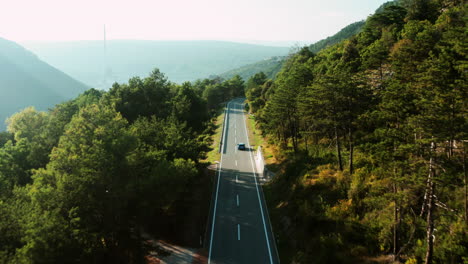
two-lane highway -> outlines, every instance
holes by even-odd
[[[265,263],[274,264],[279,263],[275,243],[267,213],[267,208],[263,196],[261,187],[258,182],[255,171],[253,156],[253,151],[250,147],[246,128],[243,99],[237,99],[229,102],[227,106],[221,157],[221,161],[218,170],[211,224],[208,264],[261,264]],[[246,150],[237,150],[237,143],[246,143]]]

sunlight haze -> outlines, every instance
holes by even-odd
[[[166,263],[177,264],[445,264],[468,263],[468,176],[467,172],[468,134],[467,100],[468,96],[468,0],[0,0],[0,264]]]
[[[292,0],[288,1],[268,0],[253,1],[249,0],[224,1],[216,0],[202,0],[196,1],[182,0],[160,1],[139,0],[131,1],[113,0],[97,1],[93,0],[71,1],[49,0],[38,1],[19,0],[15,1],[3,1],[0,13],[0,36],[14,41],[62,41],[103,39],[103,25],[106,24],[108,39],[184,40],[223,40],[245,42],[265,42],[290,43],[297,42],[310,43],[331,35],[350,23],[364,19],[378,8],[386,0],[361,0],[358,6],[355,1],[332,0],[327,1],[311,0]]]

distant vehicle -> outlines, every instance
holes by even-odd
[[[237,145],[238,149],[239,150],[245,150],[246,148],[245,143],[240,143]]]

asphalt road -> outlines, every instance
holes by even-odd
[[[254,152],[249,145],[243,107],[243,99],[236,99],[229,102],[227,106],[221,160],[217,176],[217,183],[215,187],[214,204],[212,209],[210,231],[209,255],[208,264],[261,264],[265,263],[274,264],[279,263],[274,238],[268,217],[267,209],[261,187],[255,173],[253,156]],[[236,143],[246,143],[247,150],[237,150]]]

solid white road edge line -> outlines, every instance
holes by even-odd
[[[208,264],[210,264],[211,260],[211,256],[213,240],[215,221],[215,220],[217,205],[218,194],[220,181],[220,176],[222,167],[223,159],[223,154],[221,151],[221,159],[218,170],[217,186],[216,190],[215,199],[214,210],[213,214],[212,227],[210,240],[209,253],[208,260]],[[230,101],[227,105],[227,109],[225,113],[226,117],[229,113],[229,107]],[[225,135],[224,135],[223,136],[223,146],[224,148],[225,140]],[[223,123],[223,127],[227,126],[225,125],[227,124]],[[225,131],[224,130],[224,134],[227,132]],[[227,119],[228,118],[224,119],[227,120]]]
[[[262,220],[264,228],[265,235],[270,259],[270,263],[273,264],[273,262],[270,245],[269,241],[268,236],[265,219],[264,217],[263,208],[261,201],[258,184],[256,176],[255,168],[253,162],[252,155],[251,151],[249,151],[251,164],[257,192],[257,195],[261,211]],[[246,122],[245,118],[245,114],[242,114],[243,118],[246,137],[247,144],[249,149],[250,149],[249,137],[248,136]]]

